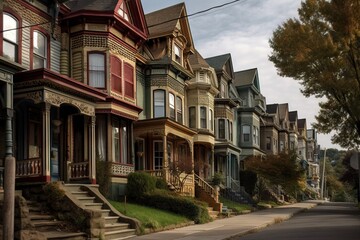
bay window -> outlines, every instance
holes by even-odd
[[[245,125],[243,126],[242,126],[243,142],[249,142],[250,140],[250,126],[246,125]]]
[[[182,99],[179,97],[177,97],[176,100],[177,118],[177,122],[181,123],[183,122],[182,117],[183,119],[182,114]]]
[[[219,128],[218,126],[219,135],[218,133],[219,139],[225,139],[225,120],[223,119],[219,119],[218,124],[219,122]]]
[[[207,120],[206,115],[207,111],[206,107],[200,107],[200,127],[204,129],[208,128],[207,127]]]
[[[189,127],[192,128],[196,128],[196,111],[195,107],[189,107]]]
[[[174,94],[170,93],[169,94],[169,102],[170,114],[170,118],[174,120],[175,120],[175,98]]]

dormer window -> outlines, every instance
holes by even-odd
[[[180,47],[178,45],[174,44],[174,60],[180,64],[182,64],[182,51]]]
[[[127,21],[129,22],[129,16],[127,8],[125,3],[123,2],[122,2],[118,10],[117,11],[118,14]]]

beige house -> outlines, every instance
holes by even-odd
[[[271,104],[266,106],[266,114],[262,115],[261,131],[260,135],[261,149],[267,153],[265,154],[273,154],[275,155],[279,153],[279,139],[280,121],[279,108],[279,104]]]

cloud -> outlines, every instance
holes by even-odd
[[[220,55],[227,53],[231,53],[233,63],[234,71],[244,70],[251,68],[257,68],[259,73],[260,85],[262,94],[266,97],[268,104],[275,103],[289,103],[289,107],[291,111],[297,110],[300,118],[306,118],[308,127],[311,127],[311,123],[315,121],[315,116],[319,110],[318,104],[319,100],[313,97],[305,98],[300,91],[301,86],[300,83],[292,79],[280,77],[277,72],[273,64],[267,59],[271,52],[268,41],[271,37],[274,30],[289,18],[297,17],[297,10],[300,6],[302,0],[265,0],[259,1],[247,0],[243,0],[225,7],[192,17],[189,20],[195,46],[204,58]],[[213,0],[209,1],[191,0],[185,0],[188,14],[209,8],[223,3],[230,2],[230,0]],[[184,1],[178,0],[142,0],[145,12],[148,12],[166,7]],[[328,148],[333,146],[330,141],[330,136],[326,135],[319,135],[319,144]]]

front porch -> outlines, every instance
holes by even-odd
[[[170,186],[180,193],[191,196],[195,196],[194,170],[193,143],[193,137],[195,132],[183,125],[166,118],[161,118],[157,119],[137,121],[134,125],[134,130],[136,159],[135,164],[136,170],[141,171],[146,171],[155,176],[164,178]]]

